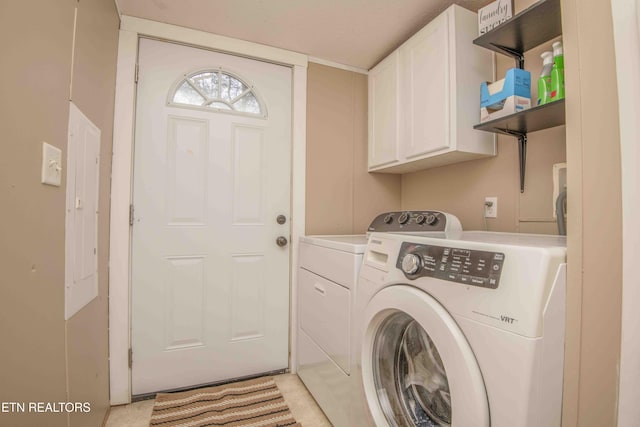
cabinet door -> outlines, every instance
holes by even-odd
[[[450,144],[450,131],[449,104],[450,100],[449,31],[449,19],[451,9],[434,20],[413,37],[400,49],[401,63],[401,82],[400,103],[408,110],[403,114],[402,133],[402,157],[408,160],[420,156],[448,148]]]
[[[398,71],[399,67],[398,52],[395,52],[369,72],[368,83],[369,128],[368,157],[369,169],[398,162],[398,135],[399,131],[398,124],[399,117],[398,110],[399,106],[398,99]]]

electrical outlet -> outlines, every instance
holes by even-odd
[[[497,218],[497,208],[498,198],[496,197],[485,197],[485,218]]]

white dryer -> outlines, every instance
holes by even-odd
[[[361,383],[356,401],[364,402],[369,411],[362,415],[356,402],[353,425],[399,426],[508,427],[559,427],[561,423],[565,314],[566,242],[565,237],[482,232],[461,232],[456,235],[428,236],[372,233],[369,240],[359,277],[355,313],[359,338],[356,344],[354,377]]]
[[[335,427],[353,427],[354,389],[359,385],[352,382],[354,343],[357,338],[353,327],[354,321],[353,317],[359,272],[368,239],[366,235],[339,235],[335,236],[305,236],[300,239],[298,282],[298,298],[297,373]],[[368,232],[389,233],[426,233],[460,231],[462,226],[455,216],[435,211],[406,211],[385,213],[376,217],[368,228]]]

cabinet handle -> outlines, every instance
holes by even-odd
[[[325,296],[326,292],[324,288],[320,285],[319,284],[315,284],[314,287],[315,290],[323,296]]]

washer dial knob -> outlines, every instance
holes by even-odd
[[[409,253],[404,256],[402,260],[402,271],[407,274],[411,275],[417,273],[421,268],[421,259],[419,255]]]
[[[435,225],[438,221],[438,219],[436,215],[432,214],[428,214],[426,217],[426,223],[429,225]]]
[[[421,225],[425,223],[426,219],[425,215],[421,214],[417,216],[415,220],[417,224]]]
[[[400,224],[404,224],[408,222],[409,220],[409,215],[407,212],[403,212],[398,219],[398,221]]]
[[[393,215],[389,214],[384,217],[383,222],[386,224],[390,224],[393,220]]]

